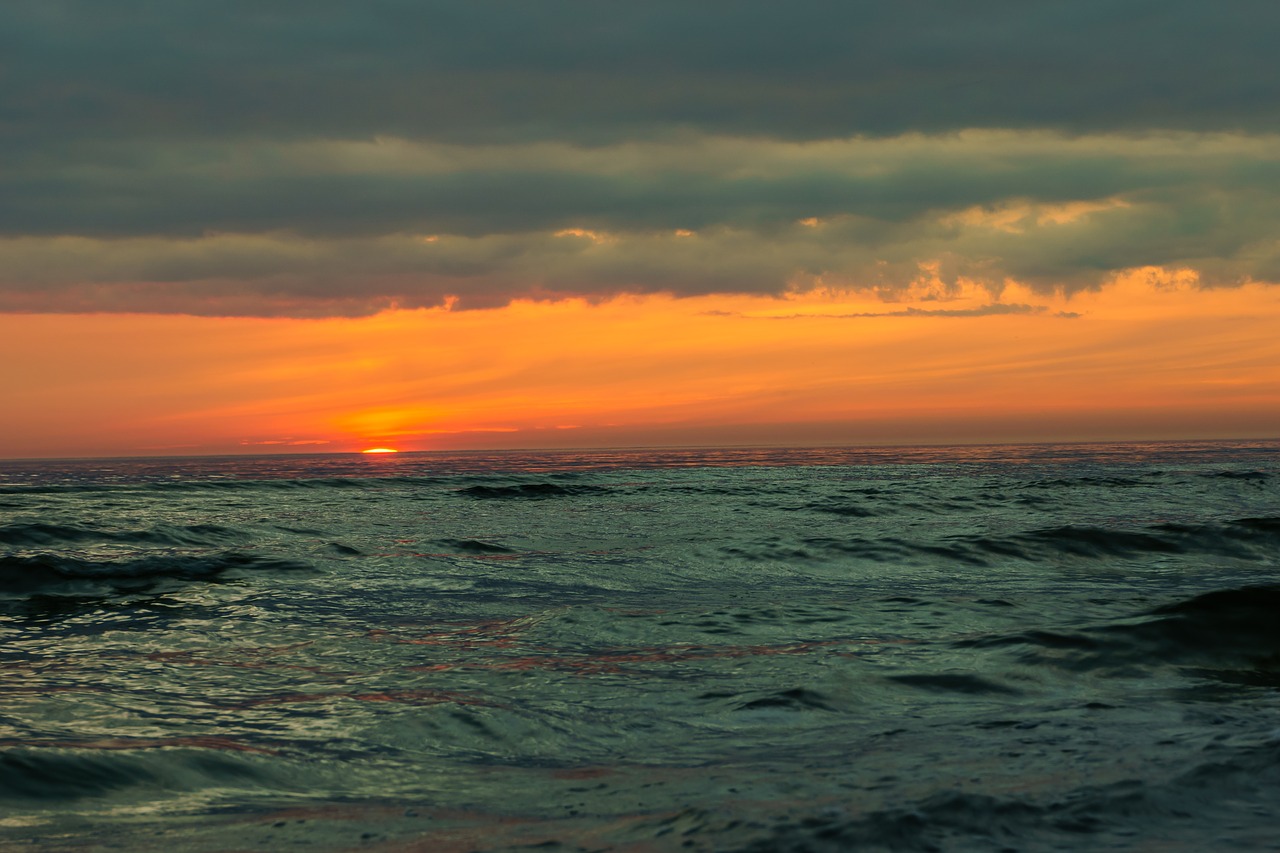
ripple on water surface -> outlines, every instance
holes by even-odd
[[[509,849],[525,847],[637,850],[1251,849],[1274,845],[1273,804],[1280,791],[1279,731],[1280,461],[1276,444],[1200,445],[556,454],[162,461],[3,466],[0,511],[0,840],[14,849]]]

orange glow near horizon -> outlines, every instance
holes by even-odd
[[[135,315],[0,315],[0,359],[11,366],[0,416],[0,458],[209,453],[710,444],[838,444],[1273,436],[1280,409],[1280,288],[1261,284],[1201,289],[1187,276],[1146,269],[1132,272],[1103,288],[1064,298],[1009,284],[999,302],[1024,313],[985,313],[992,297],[976,287],[948,293],[927,282],[892,303],[869,292],[809,292],[780,298],[743,296],[627,296],[600,303],[523,301],[487,311],[407,310],[354,319],[297,320]]]
[[[400,452],[395,449],[382,447],[372,448],[361,451],[364,454],[392,454]]]

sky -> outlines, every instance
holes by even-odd
[[[1280,7],[1271,0],[1072,0],[800,0],[609,3],[566,0],[7,0],[0,16],[0,458],[326,451],[673,445],[934,443],[1276,437],[1280,417]]]

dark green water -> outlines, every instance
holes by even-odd
[[[492,850],[833,850],[1269,849],[1280,845],[1273,808],[1280,791],[1280,443],[1248,443],[865,450],[756,450],[0,463],[0,847],[18,850]]]

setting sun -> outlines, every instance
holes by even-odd
[[[363,450],[362,454],[390,454],[396,453],[400,452],[396,449],[381,447]]]

